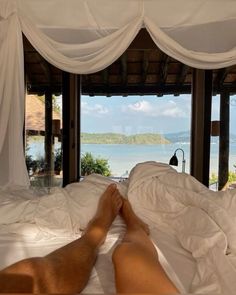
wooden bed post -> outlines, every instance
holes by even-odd
[[[202,183],[208,187],[209,186],[210,150],[210,143],[211,121],[212,90],[212,71],[206,70],[193,69],[192,88],[192,111],[191,134],[191,145],[190,174]]]
[[[68,184],[79,180],[80,176],[80,96],[81,92],[80,81],[80,76],[78,75],[63,72],[63,85],[62,89],[63,103],[63,137],[62,141],[63,155],[63,186],[66,186]]]
[[[219,162],[218,183],[218,190],[220,190],[226,185],[228,181],[229,161],[229,131],[230,111],[230,107],[229,103],[230,101],[230,97],[229,92],[225,91],[221,93],[220,100],[220,126],[219,147]]]
[[[54,166],[53,160],[52,149],[53,142],[52,129],[52,111],[53,113],[52,104],[52,92],[50,87],[48,87],[45,92],[45,181],[44,185],[47,187],[51,187],[52,183],[52,179]]]

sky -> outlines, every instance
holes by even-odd
[[[82,96],[81,105],[81,131],[91,133],[105,133],[109,132],[127,134],[125,135],[144,133],[157,133],[161,134],[172,133],[183,131],[189,131],[191,122],[190,120],[191,112],[191,95],[181,95],[176,97],[172,95],[167,95],[162,97],[152,96],[133,96],[123,97],[119,96],[109,97],[104,97],[98,96],[96,97]],[[232,96],[230,102],[230,132],[236,134],[236,132],[233,128],[236,124],[236,96]],[[214,96],[212,102],[212,120],[219,120],[219,96]]]

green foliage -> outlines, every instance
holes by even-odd
[[[228,176],[228,182],[231,183],[235,182],[236,180],[236,173],[231,171],[229,171]],[[218,182],[218,175],[217,177],[216,173],[212,173],[210,178],[210,182],[209,180],[210,184],[212,184]]]
[[[149,133],[143,134],[139,134],[127,136],[123,134],[113,133],[100,133],[102,134],[94,133],[82,133],[81,135],[81,139],[82,143],[91,144],[168,144],[171,142],[162,136],[163,135],[157,134],[153,134]]]
[[[26,159],[26,164],[29,176],[33,176],[35,174],[43,174],[45,171],[45,161],[44,157],[40,157],[35,160],[33,160],[32,156],[27,154],[26,153],[25,161]],[[56,150],[54,157],[54,168],[55,174],[60,174],[60,172],[62,169],[62,152],[61,148],[60,148]],[[26,151],[28,151],[28,147],[27,146]]]
[[[36,173],[41,174],[39,173],[44,173],[45,167],[45,162],[43,157],[38,158],[37,160],[33,160],[31,155],[26,155],[25,160],[26,158],[26,164],[28,172],[29,175],[31,176],[35,174]]]
[[[235,173],[231,171],[229,173],[228,179],[229,183],[235,182],[236,180],[236,173]]]
[[[217,177],[216,173],[212,173],[210,177],[209,183],[212,184],[218,182],[218,175]]]
[[[108,162],[108,160],[100,158],[94,158],[92,154],[88,152],[84,154],[81,159],[81,175],[84,176],[94,173],[100,174],[104,176],[110,176],[111,174],[110,168]]]
[[[62,169],[62,150],[63,149],[59,148],[55,151],[54,158],[54,170],[56,174],[59,174]]]
[[[53,110],[58,113],[61,113],[61,108],[57,101],[57,97],[53,95],[52,98]]]
[[[34,169],[33,168],[35,165],[35,161],[33,160],[31,155],[26,155],[26,158],[25,156],[27,170],[29,175],[33,174]]]

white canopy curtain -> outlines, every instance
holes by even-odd
[[[108,66],[123,53],[135,37],[141,27],[146,27],[157,46],[170,56],[188,65],[198,68],[209,69],[225,67],[236,63],[236,1],[230,0],[108,0],[0,0],[0,124],[0,185],[28,185],[29,183],[24,161],[22,135],[24,111],[24,94],[22,36],[22,31],[32,44],[47,61],[65,71],[81,74],[96,72]]]

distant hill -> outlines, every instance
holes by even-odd
[[[137,134],[128,136],[123,134],[115,133],[81,133],[81,142],[84,144],[159,144],[182,143],[190,143],[190,131],[183,131],[181,132],[164,134],[164,135],[148,133],[142,134]],[[236,135],[232,134],[230,134],[231,143],[236,143]],[[218,137],[212,137],[212,142],[218,143],[219,138]]]
[[[164,134],[163,136],[172,143],[178,143],[182,142],[183,143],[190,142],[190,132],[188,131],[181,131],[183,132],[172,133]]]
[[[84,144],[167,144],[171,143],[171,142],[161,135],[157,134],[146,133],[144,134],[138,134],[127,136],[123,134],[113,133],[81,133],[81,142]]]
[[[183,132],[172,133],[164,134],[163,136],[172,143],[183,143],[190,142],[190,131],[181,131]],[[236,143],[236,135],[234,134],[230,134],[230,142],[232,143]],[[212,137],[212,142],[218,143],[219,137]]]

